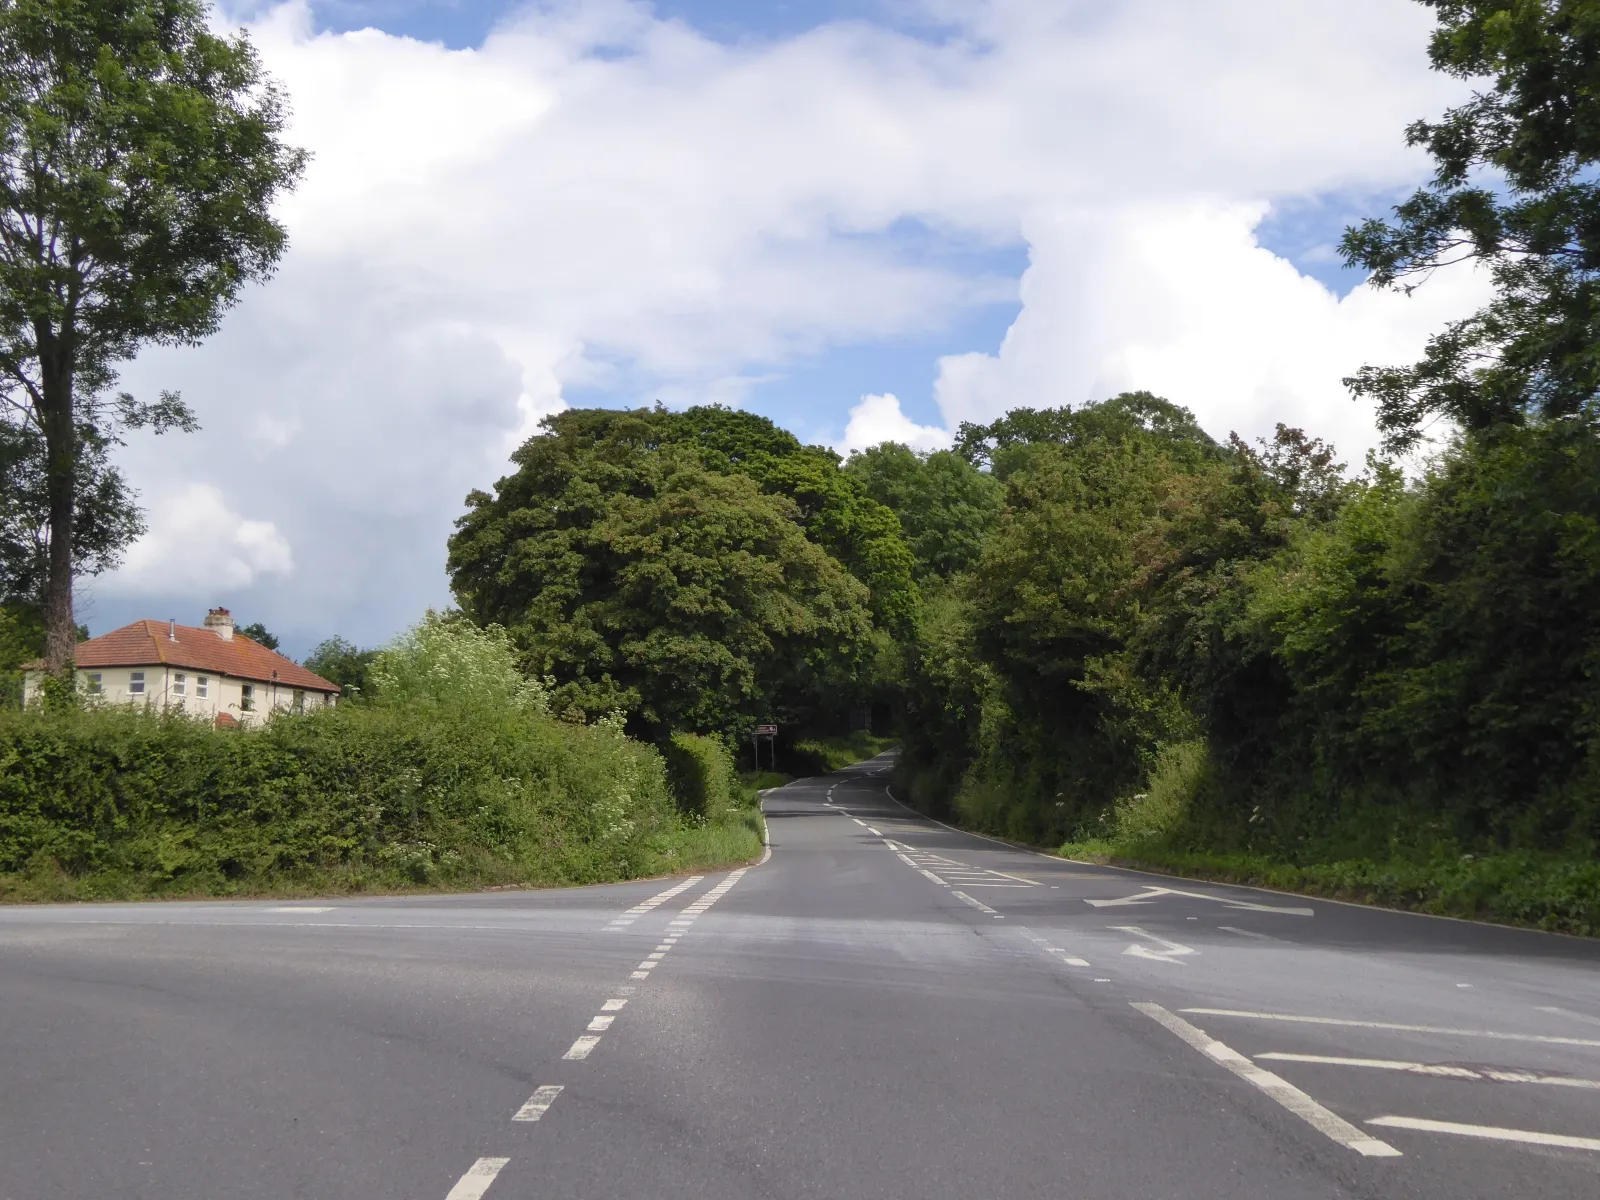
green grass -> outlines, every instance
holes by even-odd
[[[762,854],[764,821],[758,809],[736,809],[723,821],[688,827],[678,832],[658,854],[656,863],[659,874],[707,871],[750,862]]]
[[[1438,853],[1431,857],[1380,862],[1362,858],[1301,866],[1257,855],[1179,850],[1108,840],[1089,840],[1062,845],[1059,852],[1068,857],[1222,882],[1240,883],[1373,905],[1529,927],[1584,936],[1600,936],[1600,863],[1593,858],[1521,851],[1476,854]]]
[[[871,758],[896,746],[896,739],[877,736],[864,731],[857,731],[851,734],[797,741],[792,748],[791,756],[798,773],[825,774]]]

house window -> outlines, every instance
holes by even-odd
[[[300,689],[295,689],[293,696],[293,711],[297,713],[303,712],[305,708],[305,691]]]
[[[141,671],[131,671],[129,677],[129,693],[132,695],[142,695],[145,691],[145,672]]]
[[[103,694],[103,678],[101,673],[89,673],[86,677],[86,689],[89,694]]]
[[[187,684],[187,676],[183,673],[175,673],[172,677],[171,690],[173,695],[180,696],[186,696]]]
[[[241,689],[241,698],[240,705],[241,711],[247,712],[253,711],[254,705],[254,692],[253,685],[248,684],[244,684]]]
[[[208,698],[209,682],[209,677],[203,676],[197,676],[195,683],[196,687],[196,697],[202,699]]]

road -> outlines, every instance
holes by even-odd
[[[11,907],[0,913],[0,1200],[91,1197],[364,1200],[833,1197],[1002,1198],[1600,1197],[1600,947],[1590,942],[1074,864],[952,831],[896,805],[877,761],[768,794],[771,859],[743,871],[586,889],[298,902]]]

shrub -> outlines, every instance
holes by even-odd
[[[1131,846],[1164,843],[1182,827],[1192,802],[1210,775],[1208,748],[1204,740],[1196,739],[1163,746],[1158,750],[1144,791],[1116,801],[1113,813],[1116,840]]]
[[[441,614],[430,610],[422,621],[405,632],[380,651],[369,670],[368,679],[377,702],[384,705],[480,711],[506,710],[527,713],[547,713],[549,693],[540,682],[527,679],[517,667],[516,655],[508,634],[497,625],[480,628],[456,614]]]
[[[736,781],[732,758],[720,742],[708,736],[680,732],[673,734],[662,749],[671,790],[680,811],[700,818],[719,819],[736,805]]]
[[[533,713],[496,709],[463,711],[349,707],[297,716],[279,715],[260,731],[225,731],[183,717],[127,710],[0,712],[0,873],[57,874],[75,882],[65,894],[223,893],[293,885],[360,888],[426,883],[595,882],[646,873],[678,829],[661,756],[607,726],[573,726]]]

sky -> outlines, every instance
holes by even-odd
[[[1411,361],[1432,332],[1485,299],[1485,281],[1465,269],[1440,274],[1411,296],[1371,289],[1334,251],[1345,225],[1386,211],[1428,175],[1427,159],[1404,144],[1403,127],[1463,99],[1466,86],[1427,70],[1428,10],[1412,0],[695,0],[499,3],[488,0],[239,0],[215,14],[220,27],[245,29],[294,107],[290,139],[315,155],[303,181],[278,207],[291,244],[273,280],[251,288],[202,347],[146,349],[122,371],[122,386],[140,397],[177,389],[202,423],[198,434],[131,435],[120,461],[140,494],[150,528],[117,571],[81,585],[79,616],[96,634],[142,616],[196,623],[213,604],[269,627],[296,657],[332,634],[372,646],[449,601],[445,542],[471,488],[490,488],[541,418],[566,406],[721,403],[748,408],[841,453],[889,438],[934,450],[963,422],[1146,388],[1189,407],[1213,435],[1266,436],[1279,421],[1328,439],[1355,465],[1376,441],[1371,414],[1340,382],[1364,363]]]

